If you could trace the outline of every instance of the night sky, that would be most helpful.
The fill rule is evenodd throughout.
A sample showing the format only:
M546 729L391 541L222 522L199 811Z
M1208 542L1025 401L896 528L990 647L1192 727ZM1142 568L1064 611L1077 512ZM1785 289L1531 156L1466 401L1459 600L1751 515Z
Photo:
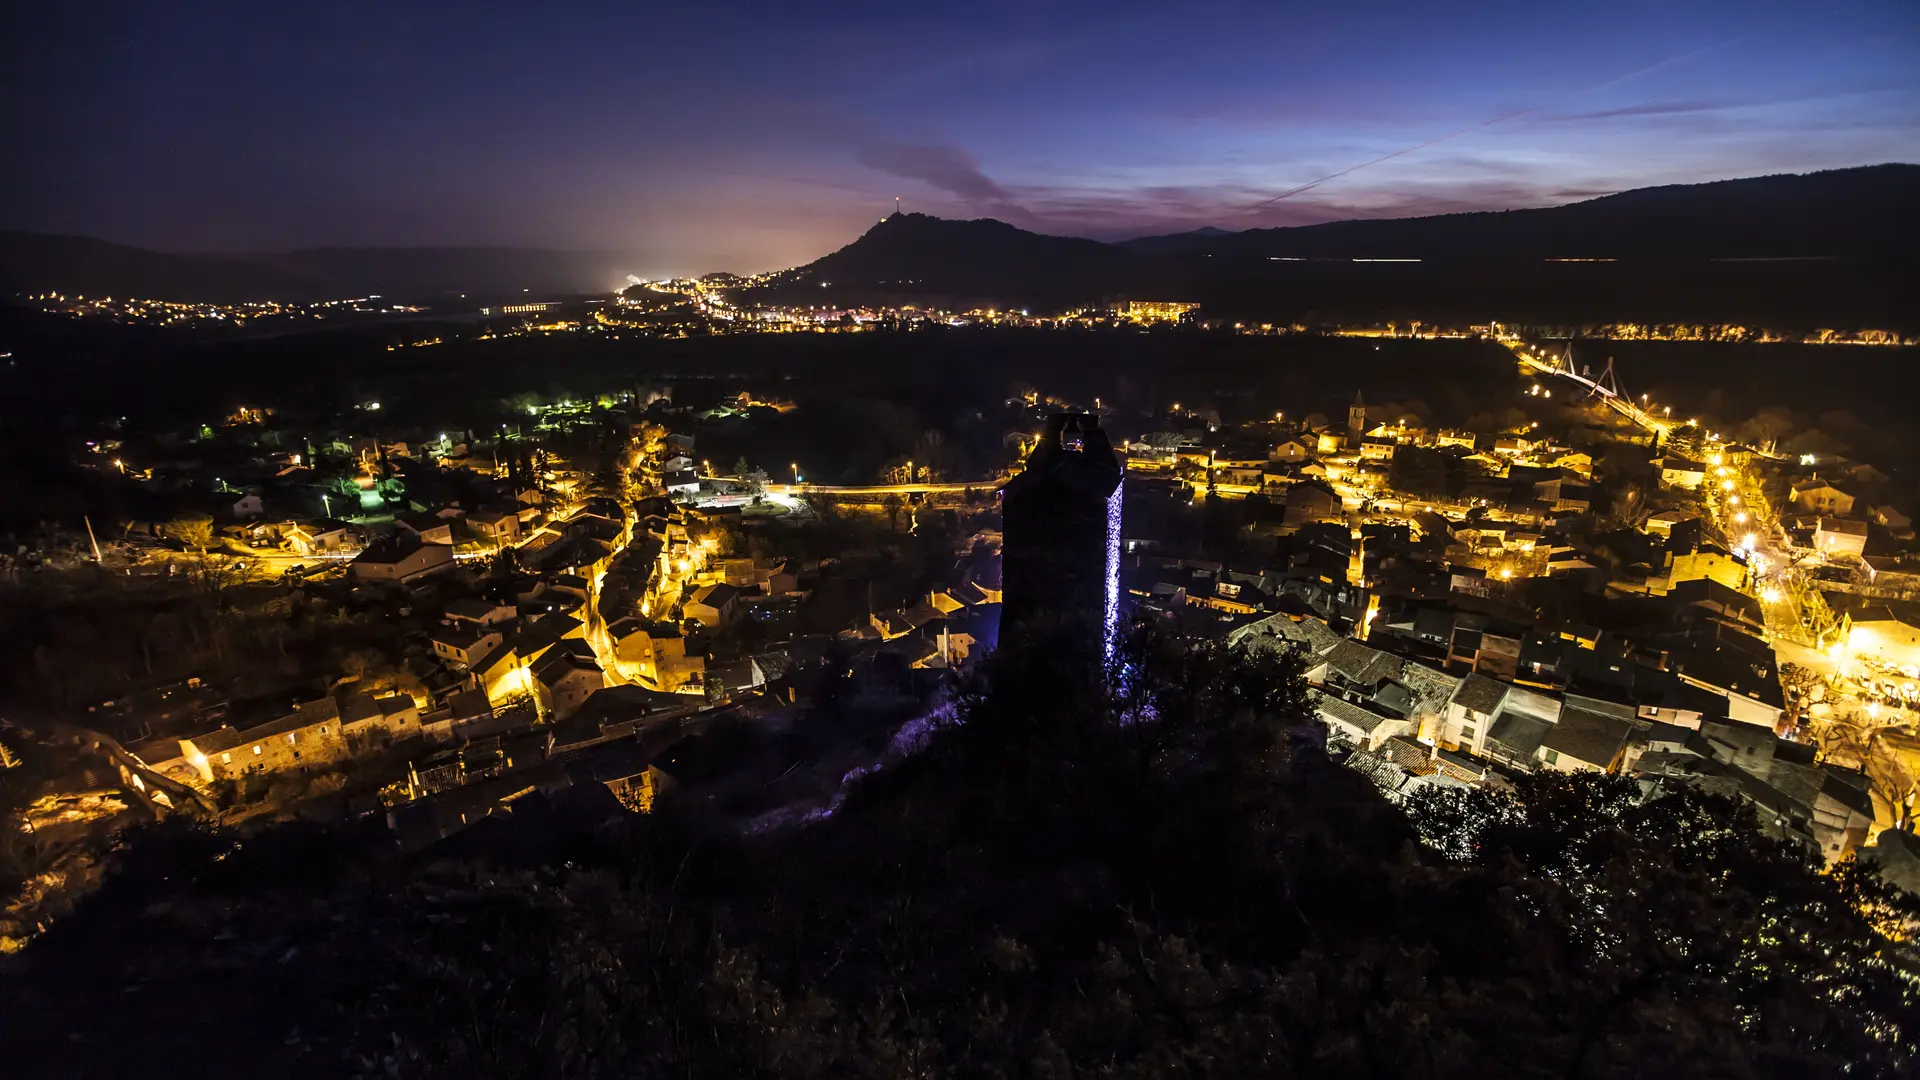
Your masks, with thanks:
M1229 228L1551 204L1632 187L1920 158L1920 4L1912 0L1452 3L1419 2L1273 3L616 4L106 3L65 0L4 16L0 92L0 226L80 233L176 251L244 251L326 244L517 244L629 252L639 274L792 266L845 243L894 205L946 216L993 216L1042 231L1112 238L1209 226Z

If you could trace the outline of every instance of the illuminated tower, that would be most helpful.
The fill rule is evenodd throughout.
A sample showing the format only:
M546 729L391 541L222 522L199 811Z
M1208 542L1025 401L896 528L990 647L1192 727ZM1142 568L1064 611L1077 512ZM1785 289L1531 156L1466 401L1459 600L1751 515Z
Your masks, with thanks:
M1096 416L1083 413L1056 413L1049 418L1047 430L1029 456L1023 471L1006 484L1003 495L1004 527L1003 569L1004 621L1003 641L1045 630L1059 630L1076 639L1110 649L1117 616L1120 530L1123 468Z
M1369 427L1367 410L1361 393L1357 391L1353 402L1349 409L1348 424L1349 446L1358 446Z

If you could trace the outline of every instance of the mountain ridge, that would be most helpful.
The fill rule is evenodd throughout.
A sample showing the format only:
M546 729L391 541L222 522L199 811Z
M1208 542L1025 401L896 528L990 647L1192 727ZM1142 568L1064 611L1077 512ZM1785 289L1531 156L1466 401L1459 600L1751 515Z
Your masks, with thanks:
M892 214L838 250L772 279L756 296L778 303L925 304L956 310L983 308L1063 310L1123 296L1200 302L1214 315L1263 321L1411 317L1453 320L1538 316L1587 320L1804 322L1876 326L1911 320L1918 297L1900 270L1920 247L1920 165L1888 165L1631 190L1558 207L1392 219L1363 219L1226 234L1204 230L1112 243L1038 234L989 218L955 222L917 214ZM1845 265L1786 265L1797 260Z
M1338 222L1232 232L1213 227L1117 242L1036 233L990 217L959 221L896 211L838 250L773 277L752 295L785 303L874 303L1060 310L1123 295L1196 300L1218 312L1264 320L1312 316L1494 314L1579 308L1601 318L1754 318L1783 303L1788 314L1843 325L1885 325L1884 312L1920 311L1920 298L1898 270L1808 268L1734 271L1735 261L1814 260L1904 267L1920 249L1920 164L1889 164L1636 189L1554 207ZM85 237L0 230L0 295L57 292L190 301L334 299L372 294L411 298L605 292L623 275L619 254L522 247L318 247L249 255L168 254ZM1585 261L1632 263L1635 274L1558 270L1542 276L1543 264ZM1365 260L1411 260L1417 268L1350 267ZM1660 299L1660 289L1676 290L1673 304Z
M279 252L237 253L168 253L77 235L0 229L0 295L51 292L92 296L126 296L182 302L238 302L276 300L331 300L372 294L420 297L449 293L608 292L623 272L618 253L507 246L318 246Z

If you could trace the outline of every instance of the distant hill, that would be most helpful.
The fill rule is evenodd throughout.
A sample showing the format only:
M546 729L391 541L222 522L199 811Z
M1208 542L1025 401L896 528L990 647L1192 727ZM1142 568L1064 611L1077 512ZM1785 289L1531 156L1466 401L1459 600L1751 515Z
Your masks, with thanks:
M1040 235L991 219L955 221L918 213L895 212L878 223L856 241L783 277L778 287L803 299L816 287L831 295L875 294L951 298L1023 298L1028 302L1047 306L1085 298L1087 292L1123 287L1135 271L1136 256L1124 249L1088 239Z
M1214 228L1112 244L1037 234L994 220L950 221L913 213L890 215L848 246L777 278L759 296L801 303L914 302L1055 310L1117 296L1202 302L1211 314L1262 319L1390 317L1693 321L1739 319L1766 325L1910 325L1919 299L1908 280L1920 243L1920 165L1893 165L1634 190L1561 207L1229 232ZM1364 262L1378 259L1419 260L1413 264ZM1617 260L1596 264L1548 260Z
M241 301L319 298L325 291L321 283L297 272L241 258L177 255L114 244L94 238L0 230L0 294L53 292L91 296L124 296L177 301Z
M441 293L510 294L527 290L550 293L608 293L622 282L625 269L619 256L609 253L507 247L413 248L333 248L308 249L258 257L265 263L294 274L327 283L330 288L347 290L347 294L377 293L382 295L418 297Z
M608 292L618 283L622 260L614 254L522 248L321 248L255 255L177 255L121 245L87 237L0 230L0 294L54 292L95 296L135 296L149 299L222 302L334 299L372 294L420 299L447 293L505 295L530 290L541 293Z
M1211 226L1207 226L1192 231L1143 237L1122 242L1119 246L1141 253L1154 254L1181 254L1208 250L1218 239L1239 235L1231 231Z
M1218 255L1309 258L1415 258L1463 260L1593 258L1878 258L1911 255L1920 227L1920 165L1890 164L1850 169L1638 189L1558 207L1400 219L1354 220L1299 227L1248 230L1240 233L1199 232L1137 239L1119 245L1135 251L1177 250Z

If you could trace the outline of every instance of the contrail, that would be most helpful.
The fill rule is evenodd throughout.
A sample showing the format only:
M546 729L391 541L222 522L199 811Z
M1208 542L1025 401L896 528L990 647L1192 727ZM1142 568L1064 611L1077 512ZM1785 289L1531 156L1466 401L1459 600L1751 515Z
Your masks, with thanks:
M1643 76L1724 48L1742 40L1745 35L1740 35L1719 43L1702 47L1681 55L1667 59L1588 88L1585 92L1590 93L1610 88Z
M1281 193L1247 208L1250 212L1314 188L1326 182L1365 168L1411 153L1521 115L1537 111L1539 107L1530 107L1502 115L1491 119L1388 154L1328 175Z
M1336 172L1280 193L1248 207L1246 212L1252 212L1312 189L1329 181L1519 116L1538 111L1543 106L1534 106L1505 114ZM1742 39L1743 35L1719 43L1699 48L1623 75L1586 89L1583 93L1591 93L1618 85L1665 68L1729 46Z

